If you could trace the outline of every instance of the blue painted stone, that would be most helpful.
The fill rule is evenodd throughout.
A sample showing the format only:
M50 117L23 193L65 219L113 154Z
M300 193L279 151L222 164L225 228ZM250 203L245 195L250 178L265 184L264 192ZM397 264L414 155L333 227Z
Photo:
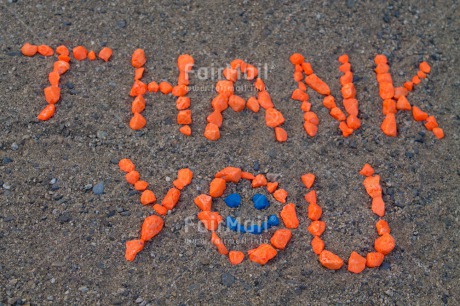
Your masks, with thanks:
M226 221L226 225L229 229L233 231L237 231L239 225L236 219L237 218L235 218L231 216L227 216Z
M271 226L267 221L266 221L262 223L261 227L261 231L263 232L269 229Z
M231 216L227 216L226 221L226 226L231 230L240 233L246 233L246 230L243 225L240 224L237 220L237 219Z
M270 215L267 221L271 228L273 226L278 226L280 224L279 219L276 215Z
M228 207L233 208L234 208L238 207L241 203L241 196L238 194L234 193L229 195L224 199L224 201Z
M244 225L240 224L238 224L238 228L237 232L242 233L246 233L246 227L245 229Z
M252 199L254 203L254 208L261 210L268 208L270 205L270 204L266 196L261 194L255 194Z

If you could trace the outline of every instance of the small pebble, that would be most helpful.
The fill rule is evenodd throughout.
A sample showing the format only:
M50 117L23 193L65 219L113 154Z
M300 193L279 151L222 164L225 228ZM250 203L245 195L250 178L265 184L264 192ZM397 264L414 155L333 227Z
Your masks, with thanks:
M361 81L363 78L357 75L354 75L353 78L353 83L355 83Z
M415 141L420 143L424 143L425 141L424 135L420 135L420 134L416 136Z
M11 185L6 182L4 183L3 183L2 187L7 190L11 189Z
M267 180L271 182L276 182L279 178L281 175L278 173L267 173L266 176Z
M121 287L117 289L117 294L122 295L126 295L127 291L126 288L122 287Z
M6 54L9 56L22 56L22 53L19 51L14 51L12 52L7 52Z
M12 159L8 157L4 157L2 160L2 164L5 165L9 164L10 163L14 161Z
M120 28L125 28L126 26L126 21L124 20L121 20L117 21L117 27Z
M405 156L408 158L413 158L414 156L414 152L407 151L406 153L405 151Z
M66 213L64 213L58 217L57 220L62 223L66 223L70 221L71 221L71 217L70 214Z
M106 215L108 218L114 216L116 213L116 211L114 210L110 210Z
M385 23L389 23L390 21L390 16L386 13L385 12L383 19L383 20Z
M108 134L107 132L103 131L97 131L96 136L98 137L96 138L102 139L106 139Z
M19 149L19 146L15 143L14 142L11 146L11 148L14 152L15 151Z
M221 281L223 285L229 287L233 285L236 280L236 279L232 274L225 272L227 273L223 273L221 277Z
M391 265L388 263L387 262L383 262L379 268L379 270L391 270Z
M437 54L433 54L429 57L434 61L439 61L441 57L439 57L441 56Z
M58 181L56 180L58 179L55 178L51 179L49 183L52 185L56 183Z
M99 195L103 194L104 192L104 182L101 182L93 186L92 190L94 194Z
M347 7L349 8L353 8L355 4L355 1L353 0L347 0L346 3Z
M260 169L260 165L259 161L255 161L253 167L253 168L255 171L259 171Z

